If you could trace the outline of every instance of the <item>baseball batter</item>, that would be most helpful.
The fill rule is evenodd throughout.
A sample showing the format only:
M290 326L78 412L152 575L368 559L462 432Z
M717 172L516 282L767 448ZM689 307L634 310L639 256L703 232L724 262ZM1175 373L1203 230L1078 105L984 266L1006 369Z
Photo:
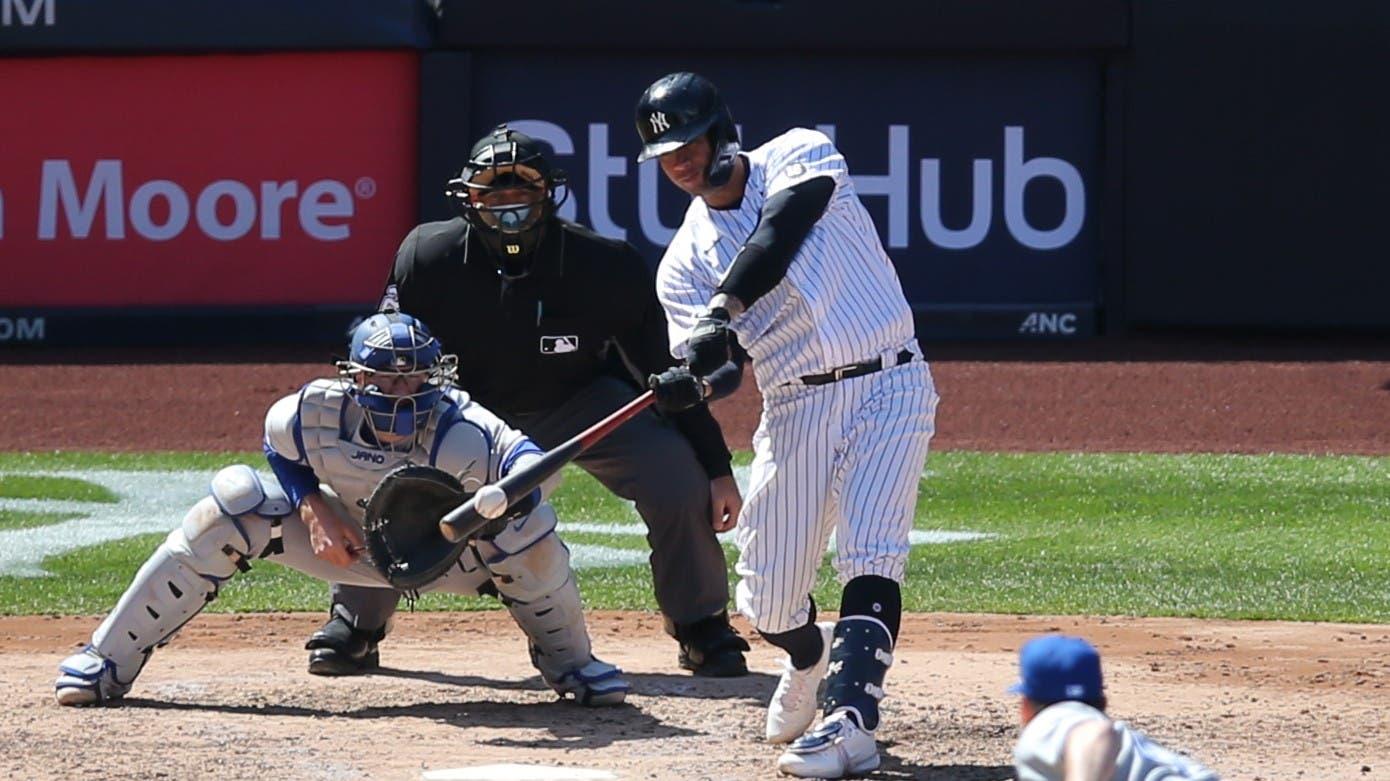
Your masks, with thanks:
M1215 773L1192 760L1156 744L1129 725L1107 718L1099 653L1082 638L1048 634L1030 641L1020 650L1020 681L1009 691L1021 695L1020 716L1024 726L1014 753L1018 781L1219 781Z
M731 114L713 84L694 73L674 73L652 83L637 105L635 122L644 145L639 161L657 158L668 179L694 198L657 271L658 295L668 315L672 353L687 363L650 379L662 407L675 408L726 395L736 388L747 356L764 399L746 505L738 529L737 606L768 641L789 652L786 669L768 707L766 737L773 743L791 743L777 764L782 772L801 777L834 778L871 771L880 764L874 734L901 615L900 591L920 477L933 431L937 397L896 272L851 181L844 159L824 133L795 128L750 151L741 151ZM817 625L811 591L832 530L837 542L834 564L843 588L838 623ZM823 718L815 727L817 685L824 676Z
M95 631L87 648L61 662L55 697L63 705L100 704L127 694L152 653L216 597L223 583L264 557L326 581L387 588L386 580L361 558L363 510L374 489L389 472L406 463L429 465L455 476L467 490L476 491L543 455L537 445L452 386L455 364L421 322L401 312L372 315L355 328L338 378L315 380L271 406L265 419L265 452L277 480L264 479L246 464L227 467L212 479L210 495L197 503L144 564L116 606ZM586 706L622 703L629 688L618 669L593 657L568 551L555 533L556 517L542 492L522 500L497 534L475 539L450 570L421 590L463 594L498 593L529 641L532 660L544 679L560 696L572 695Z

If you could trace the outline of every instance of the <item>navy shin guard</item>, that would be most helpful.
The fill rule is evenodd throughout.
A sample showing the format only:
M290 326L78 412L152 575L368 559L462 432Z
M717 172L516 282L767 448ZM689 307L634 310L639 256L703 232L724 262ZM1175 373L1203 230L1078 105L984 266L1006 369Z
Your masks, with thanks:
M828 715L839 710L848 711L856 716L862 728L871 732L877 728L879 720L878 704L884 695L883 685L887 671L892 663L893 640L887 627L879 620L869 616L843 616L835 626L825 693L822 704L824 713Z

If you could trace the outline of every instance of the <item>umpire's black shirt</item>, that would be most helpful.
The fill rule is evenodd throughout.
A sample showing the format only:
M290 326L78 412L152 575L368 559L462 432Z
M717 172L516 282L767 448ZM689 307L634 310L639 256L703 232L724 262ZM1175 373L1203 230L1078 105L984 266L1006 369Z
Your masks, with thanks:
M418 225L404 240L397 253L391 279L401 311L421 318L441 341L446 351L459 355L459 385L484 406L504 415L537 412L557 407L603 374L643 383L647 374L662 372L675 363L668 351L667 320L656 296L651 271L631 244L605 238L575 223L555 219L533 256L530 275L509 280L503 277L479 240L470 237L464 219ZM729 454L720 429L704 404L674 417L711 478L730 474Z

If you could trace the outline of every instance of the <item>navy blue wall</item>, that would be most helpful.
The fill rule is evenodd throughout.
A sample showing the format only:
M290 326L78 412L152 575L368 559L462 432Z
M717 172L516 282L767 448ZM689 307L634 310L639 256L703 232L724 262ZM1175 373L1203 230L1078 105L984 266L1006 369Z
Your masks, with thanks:
M1390 36L1390 5L1378 0L1340 0L1314 3L1301 0L1167 0L1135 3L1133 52L1127 82L1125 197L1125 308L1130 326L1319 329L1390 327L1390 270L1383 241L1385 212L1390 199L1390 72L1385 63Z

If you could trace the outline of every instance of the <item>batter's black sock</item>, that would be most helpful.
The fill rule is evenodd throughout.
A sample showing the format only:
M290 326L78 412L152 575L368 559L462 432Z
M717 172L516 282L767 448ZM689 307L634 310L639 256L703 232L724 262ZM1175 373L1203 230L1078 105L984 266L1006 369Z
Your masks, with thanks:
M787 652L794 667L799 670L808 669L818 661L823 651L823 640L819 629L815 626L816 613L815 600L811 600L810 614L807 623L803 626L783 633L767 633L759 630L759 634L771 644Z
M892 641L895 645L899 633L901 617L901 589L898 583L887 578L873 575L866 575L852 578L843 589L840 610L841 619L857 615L872 617L883 623L890 633Z

